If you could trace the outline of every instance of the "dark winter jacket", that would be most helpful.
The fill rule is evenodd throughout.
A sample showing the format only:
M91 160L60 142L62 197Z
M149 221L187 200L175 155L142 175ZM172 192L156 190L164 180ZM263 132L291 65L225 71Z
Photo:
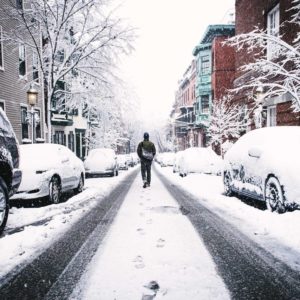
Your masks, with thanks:
M140 142L137 149L137 153L140 159L143 160L152 161L153 159L154 158L150 159L145 157L144 158L143 151L145 155L145 152L152 153L153 157L154 157L156 153L156 149L154 144L150 141L149 140L145 140L141 142Z

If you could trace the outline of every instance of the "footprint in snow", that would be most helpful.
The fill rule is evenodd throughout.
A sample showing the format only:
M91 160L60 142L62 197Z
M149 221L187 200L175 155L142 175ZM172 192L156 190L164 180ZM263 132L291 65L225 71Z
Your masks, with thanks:
M146 222L146 224L152 224L153 222L153 220L152 219L148 219Z
M159 248L163 248L165 245L165 240L161 238L157 240L157 242L156 247Z
M138 228L137 230L141 235L145 235L145 230L142 228Z
M134 268L141 269L145 267L145 264L144 264L142 256L138 256L132 261L136 264L134 266L136 267Z

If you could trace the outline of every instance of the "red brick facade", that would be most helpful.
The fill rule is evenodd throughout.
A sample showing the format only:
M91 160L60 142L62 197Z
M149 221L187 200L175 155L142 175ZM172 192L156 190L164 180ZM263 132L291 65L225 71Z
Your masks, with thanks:
M222 43L228 38L224 36L218 36L214 38L212 45L212 80L213 100L217 100L228 94L228 90L233 88L233 83L235 76L235 49Z
M285 21L289 21L294 13L291 9L293 4L291 0L236 0L236 35L253 31L256 27L266 30L268 14L275 6L279 4L279 15L281 27L280 28L280 34L287 43L292 44L299 29L296 25ZM299 120L300 114L293 113L291 107L291 101L283 103L276 104L276 125L300 125ZM255 57L259 57L257 52L250 53L245 49L236 53L235 63L236 69L236 79L235 84L238 85L242 81L247 81L247 76L239 71L240 67L254 61ZM235 97L235 102L244 103L248 101L245 98L245 90Z

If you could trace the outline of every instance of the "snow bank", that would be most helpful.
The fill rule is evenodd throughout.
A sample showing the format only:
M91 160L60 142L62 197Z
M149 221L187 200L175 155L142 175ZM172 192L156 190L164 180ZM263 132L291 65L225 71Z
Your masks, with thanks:
M300 211L288 212L284 214L271 213L267 210L262 210L246 204L238 198L234 197L227 197L223 195L223 187L222 178L218 176L202 174L192 174L183 178L173 173L171 168L166 168L162 169L157 166L156 170L165 176L175 184L197 197L202 204L211 209L222 218L236 226L240 230L271 253L288 264L293 268L300 271L300 263L299 259L300 255Z

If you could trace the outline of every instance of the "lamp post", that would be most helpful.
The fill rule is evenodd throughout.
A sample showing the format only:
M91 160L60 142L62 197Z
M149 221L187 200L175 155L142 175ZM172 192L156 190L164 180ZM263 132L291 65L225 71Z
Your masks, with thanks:
M38 91L34 88L32 84L31 84L29 89L27 92L27 102L31 107L30 113L31 117L31 121L32 137L32 142L33 144L35 140L34 136L35 120L35 115L34 106L37 104L38 100Z

